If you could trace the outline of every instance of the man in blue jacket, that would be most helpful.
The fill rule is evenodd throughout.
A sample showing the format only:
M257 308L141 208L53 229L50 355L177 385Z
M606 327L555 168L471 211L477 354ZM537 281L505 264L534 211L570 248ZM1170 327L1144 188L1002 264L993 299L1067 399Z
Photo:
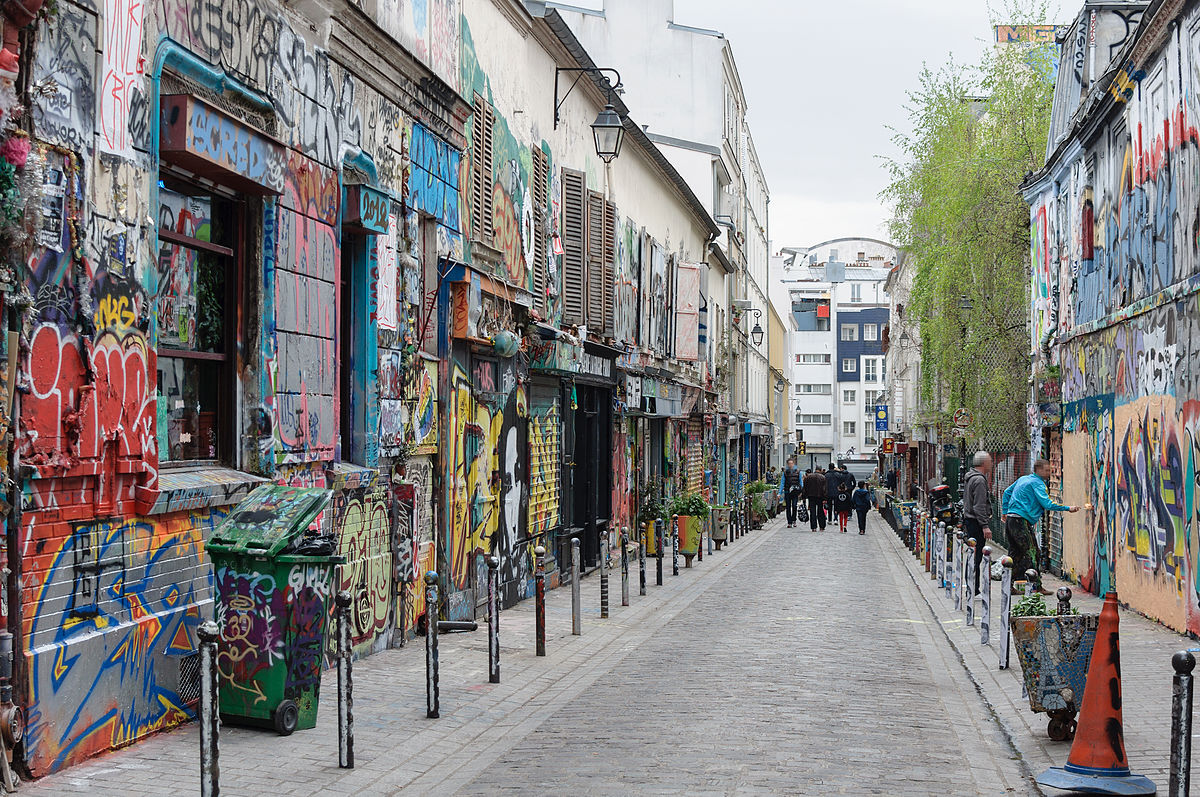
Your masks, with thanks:
M1002 502L1002 512L1011 555L1014 561L1013 567L1015 579L1023 578L1026 570L1038 570L1038 549L1034 527L1042 518L1045 511L1077 512L1081 507L1061 505L1055 502L1048 495L1046 480L1050 473L1050 462L1040 458L1034 465L1034 472L1018 479L1004 491ZM1035 580L1034 586L1044 594L1051 594L1048 590L1042 589L1039 575Z

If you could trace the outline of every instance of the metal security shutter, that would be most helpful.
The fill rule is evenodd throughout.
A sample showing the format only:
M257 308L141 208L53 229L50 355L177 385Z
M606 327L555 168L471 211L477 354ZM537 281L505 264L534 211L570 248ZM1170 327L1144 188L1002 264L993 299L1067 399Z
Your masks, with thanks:
M471 209L470 232L473 240L491 244L493 240L493 215L492 182L494 111L489 103L477 93L473 106L474 116L471 146Z
M699 493L703 485L704 459L703 430L703 419L698 417L691 417L688 422L687 431L687 491Z
M529 433L530 467L529 535L533 537L543 534L561 525L561 482L562 428L559 398L559 388L555 386L533 385L531 391Z
M562 208L563 282L562 286L563 306L563 322L570 324L585 324L585 207L587 203L586 183L582 172L562 169Z
M544 317L548 316L548 273L546 240L547 234L546 223L548 196L548 157L542 149L535 147L532 151L532 186L534 210L534 240L533 244L534 262L531 266L533 274L534 310Z
M600 332L604 325L605 297L604 283L605 225L605 204L602 193L589 191L587 197L587 260L586 279L587 289L586 322L589 329Z

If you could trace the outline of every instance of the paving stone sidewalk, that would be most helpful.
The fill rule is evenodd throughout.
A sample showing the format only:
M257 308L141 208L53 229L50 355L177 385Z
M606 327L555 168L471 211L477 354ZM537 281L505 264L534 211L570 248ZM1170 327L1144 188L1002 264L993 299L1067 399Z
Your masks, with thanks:
M1065 763L1071 743L1050 741L1046 731L1047 715L1034 713L1022 693L1020 665L1013 651L1009 670L997 669L1001 638L998 619L993 621L990 645L981 646L978 626L966 627L963 612L954 610L952 599L947 599L894 533L877 535L876 540L904 568L910 579L909 589L920 595L969 673L1029 767L1038 773ZM1197 648L1196 641L1168 629L1131 610L1120 609L1120 634L1123 718L1126 752L1133 772L1151 777L1163 795L1167 792L1171 719L1172 654L1180 650ZM1052 576L1043 576L1044 586L1053 590L1065 585L1073 588L1072 605L1086 613L1099 613L1103 600ZM998 611L1000 584L993 581L993 612ZM997 545L997 559L1004 551ZM1047 794L1063 794L1049 788ZM1051 595L1046 600L1053 605L1055 598Z
M647 597L637 596L636 568L631 577L632 607L619 606L619 572L612 578L612 618L598 618L598 579L593 573L582 584L587 611L582 637L570 636L570 590L558 589L548 594L548 657L533 656L533 601L526 601L502 615L503 684L488 685L484 633L442 636L442 718L424 717L424 664L421 644L372 656L355 665L356 765L353 771L337 769L334 674L324 678L319 727L283 739L268 731L229 727L222 729L221 767L223 795L571 793L593 795L662 794L852 794L921 795L1034 794L1028 771L1009 746L932 617L885 525L874 520L868 536L785 528L780 520L673 577L667 562L664 587L655 587L652 562ZM199 793L197 731L193 726L160 735L22 788L25 795L183 795Z

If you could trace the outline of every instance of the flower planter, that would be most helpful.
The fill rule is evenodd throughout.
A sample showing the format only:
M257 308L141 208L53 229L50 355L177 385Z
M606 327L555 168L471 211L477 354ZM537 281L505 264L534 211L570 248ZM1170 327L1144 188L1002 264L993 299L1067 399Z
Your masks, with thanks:
M685 567L692 567L692 561L699 549L704 520L697 516L678 516L679 553L685 558Z
M731 509L729 506L718 506L713 507L714 519L712 533L712 539L717 550L720 550L723 544L728 541Z
M1081 614L1043 617L1011 617L1010 624L1013 641L1021 666L1031 708L1035 712L1046 712L1050 718L1047 731L1051 739L1061 741L1073 737L1078 706L1081 702L1100 615Z

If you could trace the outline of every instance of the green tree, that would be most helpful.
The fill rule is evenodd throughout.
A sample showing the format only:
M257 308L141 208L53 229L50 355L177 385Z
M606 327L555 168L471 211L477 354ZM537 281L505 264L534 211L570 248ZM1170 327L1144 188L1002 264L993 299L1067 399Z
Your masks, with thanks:
M902 157L887 163L892 181L882 196L894 206L890 234L915 262L913 291L906 315L919 321L923 405L936 408L925 421L947 424L954 409L962 405L975 415L971 435L988 449L1017 450L1027 442L1026 402L1029 371L1029 210L1018 190L1022 180L1044 164L1052 101L1056 45L1021 45L996 47L976 66L951 62L937 71L923 69L918 88L910 93L908 110L913 132L895 136Z

